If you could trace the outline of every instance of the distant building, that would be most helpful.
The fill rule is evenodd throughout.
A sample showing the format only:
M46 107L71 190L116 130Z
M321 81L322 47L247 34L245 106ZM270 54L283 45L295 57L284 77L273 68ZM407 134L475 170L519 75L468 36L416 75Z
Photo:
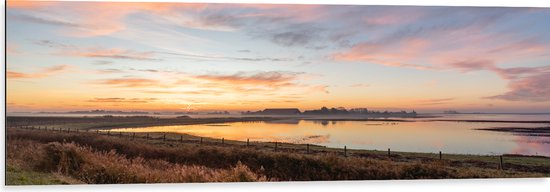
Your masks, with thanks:
M301 114L301 111L299 109L295 108L269 108L262 111L263 114L278 115L296 115Z
M299 109L295 108L267 108L262 111L250 112L245 112L242 114L249 115L297 115L301 114L301 111Z

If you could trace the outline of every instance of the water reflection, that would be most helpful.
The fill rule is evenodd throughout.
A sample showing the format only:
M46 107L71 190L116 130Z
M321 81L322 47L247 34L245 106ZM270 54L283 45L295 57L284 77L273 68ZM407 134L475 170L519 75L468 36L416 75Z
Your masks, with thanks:
M540 155L544 155L548 156L549 153L550 155L550 146L549 141L543 138L538 137L524 136L516 136L515 141L517 146L513 149L511 153L514 154L521 154Z
M494 154L513 153L533 155L537 154L541 155L550 156L550 137L522 137L507 133L474 130L478 128L517 126L519 124L501 123L469 123L426 121L414 122L370 121L327 121L292 120L288 121L258 122L242 122L202 125L168 126L162 126L126 129L118 129L112 131L141 132L168 132L185 133L204 137L223 138L232 140L273 141L297 143L307 143L323 145L330 147L340 147L347 146L348 148L385 150L389 148L398 151L427 152L436 152L468 154ZM541 124L521 124L522 127L537 127Z
M327 126L330 124L331 125L344 124L348 121L340 121L324 120L310 120L312 123L324 126L326 127Z

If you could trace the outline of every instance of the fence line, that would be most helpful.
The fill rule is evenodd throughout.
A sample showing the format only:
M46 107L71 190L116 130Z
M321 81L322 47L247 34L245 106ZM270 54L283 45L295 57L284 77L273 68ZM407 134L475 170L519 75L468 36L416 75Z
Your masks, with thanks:
M162 133L162 137L155 138L149 135L151 134L147 132L144 138L146 141L153 140L161 140L164 142L177 142L184 143L184 141L194 141L201 145L203 144L203 137L199 137L199 140L188 139L184 140L183 135L180 135L179 141L178 139L171 140L166 138L166 133ZM33 125L21 125L17 126L13 126L10 128L22 129L34 131L56 132L56 130L53 126L49 130L46 125L42 130L40 126L36 127ZM505 170L504 163L504 159L503 155L498 156L498 165L497 169L501 170ZM126 136L132 140L135 140L136 136L136 132L134 132L130 135L126 135L122 132L118 132L118 138L123 138L121 137ZM106 136L116 136L116 134L111 134L111 130L104 131L96 130L96 134ZM278 141L274 141L274 151L284 150L285 148L281 147ZM348 150L347 146L342 147L344 157L348 157ZM306 154L310 154L310 144L306 142ZM392 156L390 147L387 150L387 156L390 161ZM439 151L438 159L443 161L443 155L442 151ZM251 139L247 138L246 143L246 147L250 147L250 140ZM215 144L220 142L211 141L216 139L213 137L209 143ZM225 138L221 138L221 145L225 145ZM77 129L73 129L73 133L82 133ZM67 128L65 133L71 133L71 128ZM64 133L63 129L59 128L58 132ZM321 150L321 152L331 152L329 151ZM313 150L314 152L318 152L320 150ZM300 144L295 144L293 145L300 146ZM89 133L89 130L86 130L86 133ZM101 132L105 132L107 134L102 134ZM294 148L286 148L287 149L296 149ZM337 149L336 147L332 149ZM142 138L144 137L137 137ZM396 156L396 154L393 155Z

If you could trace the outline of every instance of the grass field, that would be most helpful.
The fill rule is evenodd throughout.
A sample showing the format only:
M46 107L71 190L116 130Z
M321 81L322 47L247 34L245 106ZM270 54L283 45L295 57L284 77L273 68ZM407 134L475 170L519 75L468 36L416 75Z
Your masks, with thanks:
M218 138L202 138L189 135L156 133L138 133L118 133L96 132L92 130L117 127L121 125L149 125L157 119L127 118L115 118L110 122L97 123L97 118L84 119L78 118L68 121L50 121L46 118L31 121L27 118L27 124L8 118L9 127L7 133L7 181L7 185L44 184L68 184L87 183L91 184L112 183L153 183L275 181L349 180L390 179L422 179L546 177L550 176L550 158L545 157L504 155L503 160L503 169L500 169L500 156L488 156L445 154L439 160L439 154L424 153L394 152L366 150L346 150L321 146L284 143L243 142L226 140L222 141ZM229 119L219 118L215 119L189 119L169 120L169 124L188 124L239 121L233 118ZM259 119L250 118L241 120L250 121ZM158 121L156 125L163 125L163 121Z

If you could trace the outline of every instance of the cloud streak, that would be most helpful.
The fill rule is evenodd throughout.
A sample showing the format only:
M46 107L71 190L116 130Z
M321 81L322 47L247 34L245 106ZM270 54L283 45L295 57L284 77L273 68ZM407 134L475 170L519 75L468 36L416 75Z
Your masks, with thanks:
M69 65L55 65L57 66L47 67L49 68L44 68L38 72L30 73L25 73L21 72L11 71L8 70L6 73L8 79L33 79L44 78L58 74L68 70L71 68Z
M31 15L19 14L17 15L10 15L10 18L16 20L41 24L51 25L67 27L81 27L77 24L69 22L53 19L49 19L41 17L36 17Z
M163 54L179 56L187 59L196 60L209 60L213 61L220 60L239 61L256 62L266 61L279 62L293 61L293 59L289 58L266 57L241 57L219 56L212 56L208 55L190 54L183 53L169 52L159 52L157 53Z
M116 78L112 79L106 79L97 81L93 84L112 86L114 87L129 88L133 88L154 87L162 87L162 85L159 81L150 79L140 78Z
M195 76L195 78L212 82L226 83L236 85L236 84L245 85L267 86L270 87L284 86L293 85L292 81L296 80L298 76L303 73L292 72L272 71L266 72L259 72L255 73L239 72L229 75L201 75Z
M149 103L154 102L158 100L157 98L95 98L93 99L87 100L87 102L98 103L131 103L129 104L136 103Z
M136 60L157 61L162 60L154 57L154 52L141 52L132 50L128 50L115 48L110 49L96 48L91 48L84 51L70 51L61 53L61 54L80 57L100 58L113 59L121 59Z
M457 98L439 98L437 99L424 99L416 101L419 105L440 105L452 103Z
M119 59L134 60L157 61L163 60L155 57L155 52L151 51L137 51L128 49L114 48L92 47L86 48L82 48L71 44L67 44L55 41L49 40L39 40L32 42L36 45L51 48L58 50L54 55L64 55L78 57L85 57L103 59ZM108 61L101 61L97 64L109 64Z

